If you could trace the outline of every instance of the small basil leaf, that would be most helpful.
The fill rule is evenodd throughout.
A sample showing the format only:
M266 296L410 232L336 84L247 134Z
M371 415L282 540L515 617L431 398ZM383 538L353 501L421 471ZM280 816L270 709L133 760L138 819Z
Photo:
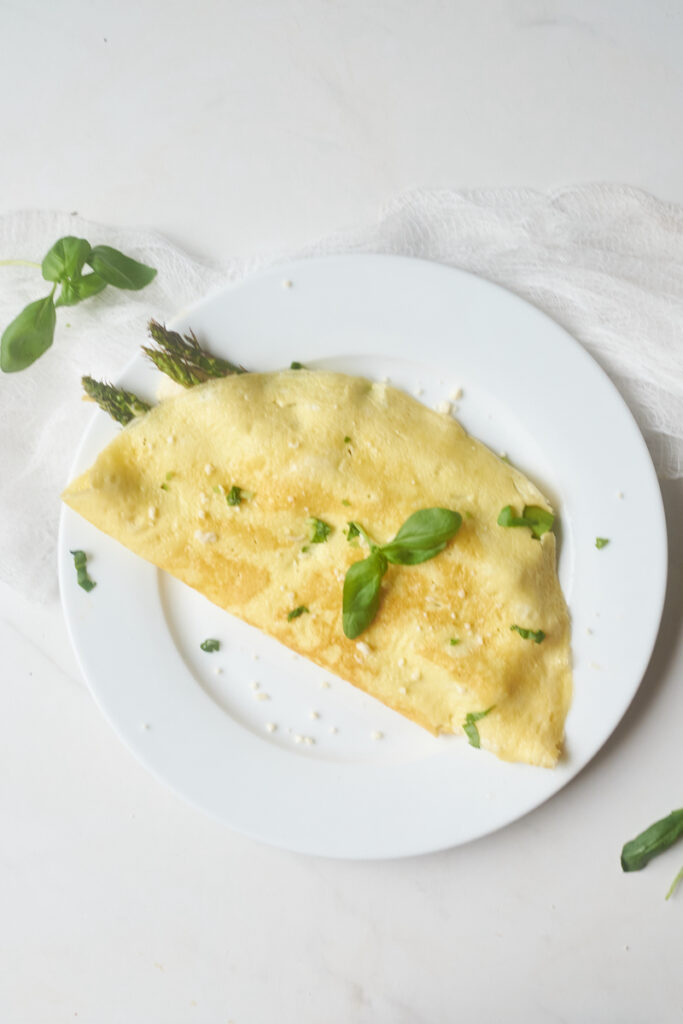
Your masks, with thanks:
M532 531L533 536L538 539L551 530L554 523L555 516L538 506L525 506L521 517L515 515L511 506L505 506L498 515L497 524L504 527L529 527Z
M315 517L311 517L308 521L310 532L309 540L313 543L325 543L328 537L332 531L332 527L326 522Z
M366 629L374 619L379 605L381 581L387 569L387 561L379 550L375 550L366 558L351 565L345 576L343 591L343 630L348 639L353 639Z
M668 816L656 822L633 839L625 844L621 853L621 867L624 872L640 870L655 856L667 849L683 835L683 808L672 812Z
M77 574L77 584L88 593L97 585L94 581L90 579L87 569L87 556L83 550L70 550L74 560L74 564Z
M28 304L24 309L8 326L3 333L0 343L0 369L5 372L14 372L22 370L30 365L49 348L53 341L56 319L55 309L52 294Z
M46 255L42 263L42 274L45 279L50 281L59 282L69 278L77 278L80 274L85 263L91 251L91 247L87 240L71 236L65 236L57 241Z
M65 280L62 285L59 297L56 302L55 306L72 306L104 290L107 286L107 282L93 272L73 280Z
M205 652L212 653L220 650L220 641L214 638L208 638L200 644L200 648Z
M409 517L401 527L393 541L381 547L382 552L388 561L397 564L413 565L421 563L438 555L458 530L462 522L460 514L452 510L441 508L421 509Z
M93 248L86 260L92 268L106 283L121 289L140 290L150 283L156 275L156 270L129 257L112 247L101 245Z
M470 745L480 749L480 735L476 723L488 715L494 709L494 704L487 709L483 711L468 713L462 726L463 730L467 735Z

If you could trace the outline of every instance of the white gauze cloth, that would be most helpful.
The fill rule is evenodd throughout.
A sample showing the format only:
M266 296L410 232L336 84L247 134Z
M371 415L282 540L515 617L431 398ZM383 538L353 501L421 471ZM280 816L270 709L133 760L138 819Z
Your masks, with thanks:
M235 259L224 265L197 260L152 231L106 227L71 214L36 211L0 215L0 262L18 257L39 262L58 237L69 234L87 238L93 244L109 244L159 270L154 282L140 293L110 289L78 306L59 310L54 346L27 371L0 376L0 409L3 441L0 452L0 579L30 597L43 602L56 596L56 543L61 496L78 441L94 411L81 401L80 377L86 372L99 379L114 379L146 339L146 322L152 316L164 321L188 304L259 269L287 259L345 252L378 252L420 257L468 270L503 285L545 311L575 336L607 371L636 416L661 478L683 476L683 208L628 187L602 185L565 188L548 193L522 189L465 190L414 190L398 196L384 208L375 224L341 233L299 250L248 261ZM50 291L36 268L0 265L0 330L4 328L25 305Z

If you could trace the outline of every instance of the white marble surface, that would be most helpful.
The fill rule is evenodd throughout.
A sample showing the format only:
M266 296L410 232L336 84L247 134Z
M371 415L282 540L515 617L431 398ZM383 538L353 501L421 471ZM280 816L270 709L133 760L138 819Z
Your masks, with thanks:
M682 712L680 485L663 486L671 530L672 573L661 636L642 688L621 726L596 760L554 800L509 828L468 846L420 859L382 863L349 863L309 859L256 845L181 803L135 762L98 713L80 677L58 606L36 607L0 585L1 712L0 717L0 1019L15 1024L90 1022L282 1024L405 1024L477 1019L534 1022L674 1022L683 1015L680 963L683 898L662 899L683 855L673 849L638 875L622 876L617 859L623 840L681 802L680 724ZM680 203L683 12L672 3L502 2L481 3L325 2L181 2L0 2L3 155L0 164L1 206L73 209L110 223L153 225L195 253L219 257L288 248L374 216L378 205L404 186L432 184L467 186L519 184L543 188L575 181L623 180ZM17 425L2 423L5 444Z

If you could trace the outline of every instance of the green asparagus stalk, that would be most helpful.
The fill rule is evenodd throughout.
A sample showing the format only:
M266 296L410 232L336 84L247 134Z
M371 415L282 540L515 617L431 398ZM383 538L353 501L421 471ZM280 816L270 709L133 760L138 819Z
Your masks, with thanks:
M151 406L137 397L135 394L107 383L98 381L88 376L82 376L82 385L87 395L92 399L106 412L118 422L125 425L135 417L143 414L150 410Z
M151 320L148 325L149 333L156 344L156 348L143 346L143 351L154 364L174 381L187 388L208 380L246 372L243 367L237 366L224 359L211 355L202 349L192 330L183 337L177 332L169 330L155 320Z

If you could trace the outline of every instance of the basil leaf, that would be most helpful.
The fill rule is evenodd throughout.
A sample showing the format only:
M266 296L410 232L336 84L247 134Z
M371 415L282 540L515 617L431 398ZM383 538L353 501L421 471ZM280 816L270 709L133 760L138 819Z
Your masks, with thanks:
M505 527L529 527L532 531L534 537L538 539L545 533L551 531L555 516L538 506L525 506L521 517L515 515L510 505L503 508L499 514L497 521L498 525Z
M90 592L97 584L89 578L86 565L87 561L87 557L84 551L80 550L69 550L74 559L74 565L77 572L77 581L79 586L87 592Z
M72 306L104 290L107 286L107 282L93 272L73 280L65 280L62 285L59 297L56 302L55 306Z
M475 723L487 716L493 709L495 705L492 705L486 710L478 712L471 712L466 715L465 721L462 726L468 738L470 745L480 749L480 737L479 732Z
M535 631L516 625L511 625L511 630L518 632L521 637L525 639L532 639L535 643L541 643L545 638L545 633L541 630Z
M343 632L349 639L353 639L366 629L374 619L379 605L381 581L387 570L387 560L380 550L375 550L366 558L351 565L346 574L343 589Z
M296 608L290 611L287 616L287 620L291 621L299 617L305 613L309 613L309 609L305 606L301 605Z
M15 372L25 369L43 354L52 344L55 330L56 316L52 293L44 298L30 303L6 328L0 341L0 369L5 372Z
M42 263L42 275L47 280L55 282L61 282L67 279L74 279L79 277L83 267L91 252L91 246L87 240L71 236L65 236L57 241L48 252Z
M212 653L220 650L220 641L216 639L212 638L208 638L200 644L200 648L204 651L208 653Z
M640 870L654 857L667 849L683 836L683 808L672 812L668 816L657 821L633 839L625 844L621 853L621 867L624 872Z
M92 268L106 283L121 289L140 290L150 283L156 275L156 270L146 265L136 261L110 246L101 245L93 248L86 261Z
M420 510L411 515L402 526L393 541L382 546L381 550L388 561L395 564L413 565L422 563L440 553L459 528L462 522L460 514L452 510L441 508L431 508Z

